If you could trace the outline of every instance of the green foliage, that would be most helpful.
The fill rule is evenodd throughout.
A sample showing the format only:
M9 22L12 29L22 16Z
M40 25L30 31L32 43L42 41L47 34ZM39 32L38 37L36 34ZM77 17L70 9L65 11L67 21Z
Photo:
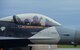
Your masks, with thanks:
M80 48L80 45L78 45L75 47L73 46L75 45L58 45L58 48L76 48Z

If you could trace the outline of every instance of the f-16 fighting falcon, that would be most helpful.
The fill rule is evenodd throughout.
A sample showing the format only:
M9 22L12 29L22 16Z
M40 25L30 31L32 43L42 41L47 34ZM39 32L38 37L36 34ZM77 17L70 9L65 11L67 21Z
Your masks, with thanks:
M27 13L25 14L20 14L6 17L0 18L0 47L12 47L27 46L29 44L70 44L73 45L71 44L75 45L80 44L80 31L78 30L70 29L62 27L61 24L54 20L44 15L33 13Z

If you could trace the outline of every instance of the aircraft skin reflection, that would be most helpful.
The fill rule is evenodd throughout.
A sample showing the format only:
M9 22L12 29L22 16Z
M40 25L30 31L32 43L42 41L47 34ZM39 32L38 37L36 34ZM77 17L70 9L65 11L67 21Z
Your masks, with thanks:
M76 46L78 44L80 44L79 41L80 43L80 38L79 34L80 36L80 31L79 30L75 31L77 30L73 30L66 28L62 27L61 24L50 18L44 15L33 13L28 13L26 14L22 14L10 16L2 18L0 18L0 45L1 43L0 47L14 47L25 46L29 44L71 44L72 46L72 44Z

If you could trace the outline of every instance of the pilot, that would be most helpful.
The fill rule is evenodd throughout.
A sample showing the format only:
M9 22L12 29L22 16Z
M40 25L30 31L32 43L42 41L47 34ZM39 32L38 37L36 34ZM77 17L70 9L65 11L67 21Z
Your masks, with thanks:
M41 26L40 20L41 22L42 16L39 20L38 17L39 16L35 16L34 15L33 20L31 23L32 26Z
M25 19L24 22L26 25L30 25L31 21L30 23L30 19Z

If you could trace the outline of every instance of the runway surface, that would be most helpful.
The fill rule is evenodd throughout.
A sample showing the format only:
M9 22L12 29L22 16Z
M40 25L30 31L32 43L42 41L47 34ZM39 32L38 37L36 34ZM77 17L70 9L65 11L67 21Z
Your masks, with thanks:
M57 50L80 50L80 48L57 48Z

